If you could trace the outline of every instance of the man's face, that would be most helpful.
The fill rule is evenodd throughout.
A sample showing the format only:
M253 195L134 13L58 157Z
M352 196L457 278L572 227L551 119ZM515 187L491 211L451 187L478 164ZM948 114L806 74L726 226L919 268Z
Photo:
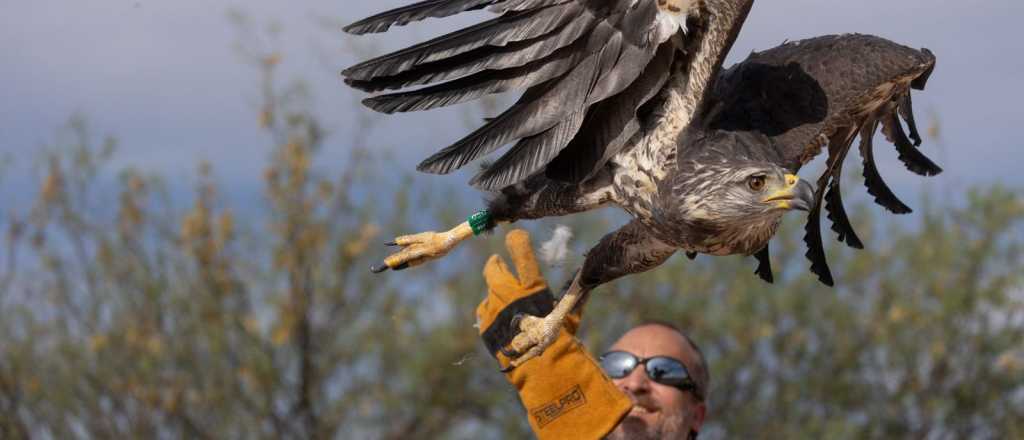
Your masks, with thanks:
M633 400L634 405L631 411L616 428L608 438L613 440L624 439L685 439L691 431L699 431L706 412L706 405L696 399L692 392L653 382L647 375L643 366L638 366L628 375L620 379L613 379L614 383ZM629 352L640 358L656 356L667 356L680 360L689 368L696 364L698 355L682 335L671 329L658 325L645 325L631 330L621 337L610 349Z

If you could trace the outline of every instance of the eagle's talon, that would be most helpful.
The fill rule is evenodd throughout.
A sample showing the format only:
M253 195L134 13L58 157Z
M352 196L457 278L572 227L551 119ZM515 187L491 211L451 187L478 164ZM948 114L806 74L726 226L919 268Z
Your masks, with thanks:
M505 356L511 359L513 359L517 358L522 354L517 351L513 349L506 347L502 347L499 351Z
M538 345L533 347L527 352L523 355L511 361L506 369L510 371L522 365L528 361L543 354L545 349Z
M381 273L386 271L390 268L385 264L382 263L380 264L371 265L370 269L372 273Z
M514 368L540 355L555 342L561 327L561 321L551 316L543 318L530 315L518 314L512 318L512 326L520 332L515 336L507 347L503 347L500 351L511 360L509 365Z
M473 231L470 225L465 222L448 231L442 232L435 232L431 231L408 235L398 236L393 240L385 243L386 247L402 247L384 259L383 266L374 266L374 272L379 273L389 269L397 271L417 266L431 260L440 258L446 255L462 241L473 236Z
M513 330L513 331L517 333L522 330L520 326L522 322L524 317L530 316L522 313L516 313L512 318L510 322L510 326Z
M530 316L522 313L517 313L512 318L509 325L513 333L517 336L522 333L521 324L526 316ZM499 352L511 360L513 360L522 356L523 352L520 351L513 348L509 345L499 349Z

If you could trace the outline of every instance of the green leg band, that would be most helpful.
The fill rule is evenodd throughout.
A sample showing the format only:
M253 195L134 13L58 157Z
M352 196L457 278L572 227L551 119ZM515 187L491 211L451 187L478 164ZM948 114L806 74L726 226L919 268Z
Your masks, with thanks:
M474 236L479 235L493 226L491 215L487 210L481 210L469 216L467 220L473 232Z

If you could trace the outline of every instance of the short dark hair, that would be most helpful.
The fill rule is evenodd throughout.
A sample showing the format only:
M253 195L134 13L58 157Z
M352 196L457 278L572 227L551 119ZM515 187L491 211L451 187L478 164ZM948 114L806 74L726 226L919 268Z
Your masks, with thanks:
M660 326L674 331L681 335L693 349L697 354L696 364L687 366L696 386L695 395L700 401L706 401L710 388L710 375L705 356L700 348L693 339L692 339L676 325L670 322L656 319L644 321L632 328L636 328L646 326Z

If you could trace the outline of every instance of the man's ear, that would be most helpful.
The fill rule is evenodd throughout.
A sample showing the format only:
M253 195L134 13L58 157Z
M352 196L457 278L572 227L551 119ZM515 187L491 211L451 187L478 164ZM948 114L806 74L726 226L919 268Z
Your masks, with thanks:
M702 425L706 417L707 407L706 403L702 402L695 408L694 414L694 418L693 425L694 430L699 432Z

